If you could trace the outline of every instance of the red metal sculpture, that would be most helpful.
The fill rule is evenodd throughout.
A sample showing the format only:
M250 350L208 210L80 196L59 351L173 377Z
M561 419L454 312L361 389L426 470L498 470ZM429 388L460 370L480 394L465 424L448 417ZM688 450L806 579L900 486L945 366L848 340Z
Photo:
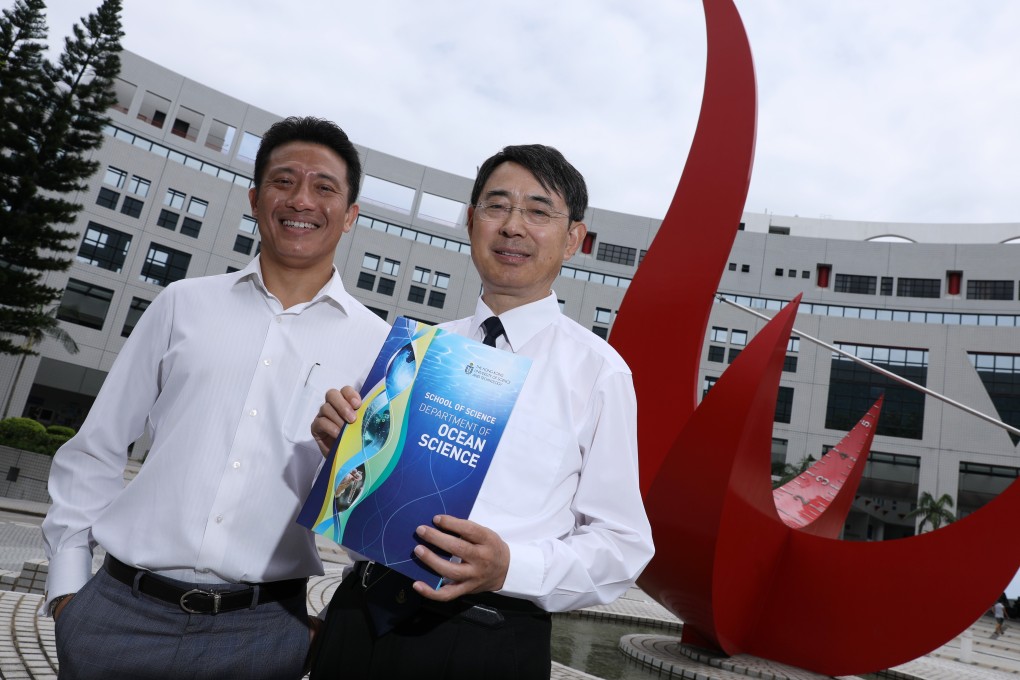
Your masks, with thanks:
M839 675L875 671L913 659L945 643L977 619L1008 583L1020 562L1020 542L1003 538L1003 532L1020 513L1020 485L1014 484L986 507L940 530L907 539L873 543L846 542L834 539L854 487L851 479L821 516L806 524L781 518L769 482L770 446L776 397L783 359L799 300L792 302L758 333L697 407L698 367L713 297L733 243L747 192L754 150L756 94L751 54L740 18L731 0L704 0L708 38L706 82L700 118L687 163L667 215L622 304L610 339L632 367L641 411L639 426L643 491L656 540L657 554L641 578L640 586L684 621L683 642L730 653L748 653L823 673ZM649 341L669 349L667 362L661 353L648 351ZM922 626L915 621L918 611L927 612Z

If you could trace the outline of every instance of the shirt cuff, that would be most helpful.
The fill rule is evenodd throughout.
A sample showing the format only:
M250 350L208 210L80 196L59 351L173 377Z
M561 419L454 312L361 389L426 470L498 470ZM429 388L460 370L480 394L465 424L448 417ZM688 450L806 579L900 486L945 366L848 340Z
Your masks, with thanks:
M53 598L63 594L76 593L92 576L91 566L92 562L92 553L87 547L65 549L50 558L47 577L46 596L39 610L40 615L48 615L48 605Z
M545 561L542 549L538 546L521 544L509 544L510 554L510 562L503 586L497 593L523 599L536 600L541 594L541 590L546 571Z

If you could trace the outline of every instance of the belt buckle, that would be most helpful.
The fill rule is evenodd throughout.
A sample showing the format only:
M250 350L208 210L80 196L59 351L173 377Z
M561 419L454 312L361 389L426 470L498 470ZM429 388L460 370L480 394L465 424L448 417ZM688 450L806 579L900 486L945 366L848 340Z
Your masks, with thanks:
M200 595L211 596L213 599L213 614L217 614L220 610L221 594L215 591L209 591L195 588L186 592L180 597L179 604L182 610L190 614L202 614L204 612L190 608L186 603L187 598L192 595Z

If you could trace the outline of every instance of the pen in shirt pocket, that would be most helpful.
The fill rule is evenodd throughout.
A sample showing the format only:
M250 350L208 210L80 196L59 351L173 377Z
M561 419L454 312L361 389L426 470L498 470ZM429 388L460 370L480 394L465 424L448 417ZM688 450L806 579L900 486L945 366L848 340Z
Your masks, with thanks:
M309 386L312 382L312 378L321 364L319 362L315 362L310 368L305 381L304 384L305 387Z

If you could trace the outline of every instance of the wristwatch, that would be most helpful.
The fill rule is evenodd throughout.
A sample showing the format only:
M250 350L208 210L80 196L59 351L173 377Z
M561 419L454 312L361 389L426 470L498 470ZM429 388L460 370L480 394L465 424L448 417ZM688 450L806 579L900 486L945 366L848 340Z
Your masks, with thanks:
M57 608L61 602L73 596L76 593L68 593L58 596L54 597L50 602L48 608L48 613L50 617L53 617Z

